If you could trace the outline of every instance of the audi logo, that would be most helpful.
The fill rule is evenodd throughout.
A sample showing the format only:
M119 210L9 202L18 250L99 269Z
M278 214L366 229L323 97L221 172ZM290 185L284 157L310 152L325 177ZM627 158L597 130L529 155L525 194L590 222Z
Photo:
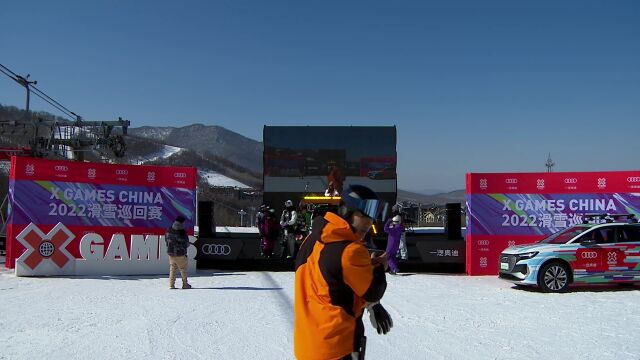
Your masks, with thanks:
M586 252L582 252L581 257L583 259L593 259L597 258L597 252L593 251L584 251Z
M174 173L174 177L179 178L186 178L187 174L186 176L186 173Z
M628 177L627 180L627 182L632 183L636 183L640 182L640 177Z
M120 170L115 170L116 175L128 175L128 170L118 169Z
M203 254L210 255L230 255L231 251L231 247L229 245L221 244L204 244L201 248Z
M53 168L57 171L68 171L68 167L66 166L61 165L57 165Z
M565 184L576 184L578 182L577 178L565 178L564 181Z
M516 184L518 183L518 179L514 178L507 178L509 179L505 179L505 183L508 184Z
M478 240L477 243L480 246L485 246L489 245L489 240Z

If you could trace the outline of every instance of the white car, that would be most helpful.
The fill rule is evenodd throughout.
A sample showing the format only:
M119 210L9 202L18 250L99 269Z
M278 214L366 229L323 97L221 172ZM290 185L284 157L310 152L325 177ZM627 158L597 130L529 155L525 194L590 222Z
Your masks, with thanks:
M627 283L640 282L640 224L620 223L606 223L604 224L586 224L575 226L549 236L537 243L510 247L504 250L500 256L500 264L499 277L516 284L536 286L544 292L565 292L572 283L592 284L597 283Z

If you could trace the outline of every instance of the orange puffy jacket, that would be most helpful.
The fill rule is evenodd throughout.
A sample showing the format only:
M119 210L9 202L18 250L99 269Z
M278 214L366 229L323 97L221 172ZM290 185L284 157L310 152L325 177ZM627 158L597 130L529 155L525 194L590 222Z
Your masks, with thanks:
M317 360L339 359L359 349L364 330L362 315L366 302L375 302L381 300L387 285L383 266L373 266L369 253L362 241L358 239L347 222L335 214L329 212L323 217L319 217L314 220L312 232L302 244L296 260L294 308L295 313L294 326L294 350L296 358L300 360Z

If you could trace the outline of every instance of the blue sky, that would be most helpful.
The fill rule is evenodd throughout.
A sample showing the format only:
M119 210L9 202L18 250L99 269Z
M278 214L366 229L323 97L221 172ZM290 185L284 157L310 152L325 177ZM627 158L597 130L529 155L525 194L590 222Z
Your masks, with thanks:
M113 120L120 116L130 120L133 126L182 126L194 123L219 125L261 142L263 125L396 125L398 129L398 184L401 189L429 191L463 189L467 172L523 172L546 171L544 164L550 152L558 171L631 170L640 169L639 115L640 109L640 2L636 1L128 1L7 1L0 4L0 63L22 75L31 74L40 89L87 120ZM0 73L0 104L24 107L25 90ZM35 97L31 108L56 113L55 109Z

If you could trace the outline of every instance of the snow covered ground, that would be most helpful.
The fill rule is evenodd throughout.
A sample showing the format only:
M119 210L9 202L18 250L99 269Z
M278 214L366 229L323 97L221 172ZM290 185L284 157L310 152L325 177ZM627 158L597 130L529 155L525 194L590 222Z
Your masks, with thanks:
M232 187L242 189L250 189L250 187L238 181L218 173L214 171L208 170L198 170L199 176L203 177L211 186L228 187Z
M132 164L142 164L148 162L153 161L160 158L166 158L171 156L183 150L182 148L168 145L163 145L163 148L159 152L153 153L143 157L139 156L131 159Z
M0 271L0 359L113 359L292 359L293 291L293 272L199 271L191 276L192 290L168 290L166 276L45 278L18 278L3 267ZM394 319L394 329L385 336L376 334L367 321L367 359L639 359L640 288L582 288L560 295L517 289L494 277L470 277L462 275L406 274L388 278L389 286L383 302Z

